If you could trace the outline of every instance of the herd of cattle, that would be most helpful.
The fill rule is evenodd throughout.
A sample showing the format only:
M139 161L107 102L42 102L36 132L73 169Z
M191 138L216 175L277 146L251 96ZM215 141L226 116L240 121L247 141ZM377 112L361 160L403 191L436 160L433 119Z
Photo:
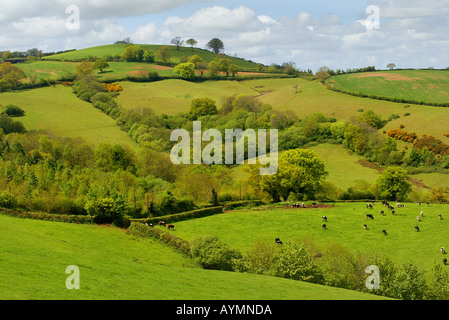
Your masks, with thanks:
M396 208L392 206L386 201L382 201L381 204L389 210L390 210L392 215L396 213L395 209L405 207L405 205L400 203L396 203ZM165 227L169 230L174 230L175 226L172 224L167 224L163 221L159 221L157 226ZM306 208L306 205L304 203L298 204L300 203L294 203L293 206L295 208ZM366 208L370 209L374 209L374 202L366 203ZM419 216L417 216L417 222L421 221L421 217L425 217L423 211L421 211ZM283 243L278 237L275 240L276 245L282 245ZM373 214L366 214L366 218L369 219L374 220ZM327 223L327 217L322 215L322 221ZM415 231L419 233L420 229L419 226L415 226ZM441 253L446 254L444 247L440 248ZM362 226L366 231L368 228L367 223ZM383 228L382 232L386 237L387 231ZM445 257L442 264L447 265L447 260ZM327 225L323 223L322 228L327 230ZM384 209L380 211L380 215L385 215ZM443 219L441 213L437 216L441 220ZM146 226L153 227L153 224L146 223ZM420 206L422 202L418 201L418 205ZM429 202L426 202L427 206L430 206Z

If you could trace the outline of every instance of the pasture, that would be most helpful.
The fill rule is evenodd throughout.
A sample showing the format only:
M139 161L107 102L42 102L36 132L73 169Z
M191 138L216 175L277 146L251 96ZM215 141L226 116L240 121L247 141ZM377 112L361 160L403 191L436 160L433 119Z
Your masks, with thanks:
M188 258L159 243L146 238L127 234L125 230L105 226L81 225L16 218L0 214L0 222L2 229L0 236L1 243L9 245L0 247L0 269L3 275L0 279L0 299L21 300L200 300L225 300L230 298L240 300L335 300L343 298L349 300L374 300L383 298L374 295L291 280L251 274L205 270L199 268ZM66 268L70 265L77 265L80 271L80 290L66 290Z
M394 71L385 71L349 74L335 76L328 80L329 85L337 89L341 89L355 93L361 93L393 98L402 98L412 100L427 102L447 103L449 100L449 93L447 89L449 84L449 72L444 70L396 70Z
M95 145L104 142L125 145L133 148L137 146L132 139L123 131L119 127L114 120L99 110L92 107L92 105L77 98L71 88L59 85L55 87L47 87L30 90L0 93L0 104L4 105L13 104L21 107L25 112L25 116L19 119L24 125L27 130L43 130L52 132L62 137L80 137L90 144Z
M441 247L449 248L449 240L446 235L449 227L449 205L430 204L428 208L426 204L406 203L404 208L395 208L396 213L394 215L377 201L373 209L367 209L364 203L338 203L326 208L259 207L255 209L243 209L198 219L175 223L175 231L170 231L175 235L187 240L192 240L199 234L208 234L217 236L228 244L245 252L258 240L273 244L276 238L280 238L284 242L300 242L304 240L313 241L318 248L324 249L326 245L334 243L340 244L354 254L359 253L370 253L385 254L395 262L401 264L412 261L429 271L435 261L442 264L442 259L447 256L440 252ZM322 216L327 216L327 230L322 229ZM423 210L424 216L419 223L417 218ZM367 219L366 214L373 214L374 220ZM419 226L420 232L414 230L415 226ZM443 220L439 219L437 214L442 214ZM363 227L364 223L369 227L366 231ZM386 215L379 214L382 209ZM381 233L385 228L387 235Z
M63 61L80 60L88 58L94 58L115 57L121 55L124 51L127 45L125 44L114 44L110 45L104 45L73 51L51 56L45 57L43 59L59 60ZM213 60L217 57L217 54L209 51L197 48L191 48L187 46L182 46L178 51L175 46L169 45L159 45L137 44L145 50L150 50L157 52L162 47L169 47L171 57L169 63L174 64L178 64L181 62L182 58L194 55L200 56L204 61L209 62ZM255 62L248 61L234 56L229 56L228 58L241 69L255 69L257 65Z

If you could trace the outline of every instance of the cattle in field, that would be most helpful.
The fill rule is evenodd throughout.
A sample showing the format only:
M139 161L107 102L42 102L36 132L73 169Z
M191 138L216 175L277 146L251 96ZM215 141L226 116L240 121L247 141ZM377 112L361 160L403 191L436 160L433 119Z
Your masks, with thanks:
M322 227L322 229L327 229L327 228L326 224L323 224Z
M420 231L420 228L417 226L415 226L415 231L418 232Z
M159 221L158 224L158 226L161 226L166 227L166 223L163 221Z
M366 214L367 219L372 219L373 221L374 218L372 214Z
M446 265L447 264L447 260L445 257L443 260L443 264Z
M386 229L382 230L382 233L385 235L387 235L387 231L385 230Z
M442 219L442 215L440 213L438 216L441 221Z
M420 221L421 220L420 216L417 216L417 221Z
M327 222L327 216L323 216L322 219L322 221Z
M284 243L278 238L276 238L275 241L276 245L281 245Z
M443 247L441 247L440 250L442 254L445 254L445 248Z
M368 228L366 224L363 225L365 226L363 226L366 231L367 229Z
M373 209L373 205L371 203L367 203L366 206L366 208Z
M167 229L170 230L174 230L174 228L175 228L173 224L169 224L168 226L167 224Z

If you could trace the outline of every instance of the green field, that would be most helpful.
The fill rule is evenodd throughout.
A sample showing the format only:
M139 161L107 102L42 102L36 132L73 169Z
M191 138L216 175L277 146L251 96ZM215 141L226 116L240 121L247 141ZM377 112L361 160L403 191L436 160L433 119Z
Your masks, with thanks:
M0 239L3 244L0 249L0 269L2 273L0 280L0 300L132 300L242 300L336 300L341 299L354 300L381 299L378 296L291 280L250 274L204 270L196 267L190 259L160 244L148 239L127 234L125 230L100 226L71 224L14 218L0 214L0 224L2 228ZM68 276L65 272L69 265L78 265L80 272L80 290L67 290L65 284Z
M55 87L47 87L30 90L0 93L0 104L4 105L13 104L21 107L27 114L19 119L25 126L27 130L44 130L52 132L62 137L81 137L90 144L95 145L102 142L125 145L132 147L137 146L126 133L119 128L115 121L97 109L93 108L91 104L83 101L76 97L71 88L65 87L60 85Z
M396 71L385 71L349 74L341 75L332 77L328 82L333 88L344 90L355 93L361 93L393 98L403 98L409 100L413 100L426 102L449 103L449 94L448 90L449 82L449 72L438 70L398 70Z
M106 45L88 48L69 52L51 56L45 57L43 59L53 59L66 61L75 60L80 60L91 57L98 58L102 58L108 56L114 56L121 55L124 51L127 45L125 44ZM196 48L191 49L190 47L181 47L179 51L177 50L175 46L159 45L137 44L145 50L151 50L155 52L161 48L166 46L170 48L170 55L171 53L170 63L176 64L180 63L182 58L194 55L200 56L204 61L209 62L213 60L217 57L217 54L209 51ZM239 58L233 57L228 57L235 64L239 67L245 69L254 69L257 65L256 63Z
M278 237L285 242L301 241L305 239L312 239L320 249L331 243L339 243L354 253L384 253L394 261L399 264L413 261L428 271L433 265L434 261L441 263L443 256L440 251L440 247L448 247L447 231L449 227L449 219L445 216L449 206L432 204L428 207L424 205L419 206L415 203L407 203L404 208L398 208L394 216L379 203L375 204L374 209L366 209L365 203L338 203L332 208L288 209L275 208L266 210L262 207L258 210L252 209L228 212L208 217L175 223L176 228L173 234L187 240L191 240L199 234L206 234L215 235L233 247L246 251L259 240L271 243ZM322 229L322 216L328 216L327 230ZM367 220L366 213L372 213L375 220ZM419 223L416 218L423 210L424 216ZM421 232L415 232L414 228L417 224L420 228ZM382 229L387 230L387 237L382 234ZM439 220L438 214L443 214L443 220ZM381 210L385 210L385 217L380 214ZM364 224L368 224L368 230L363 229Z

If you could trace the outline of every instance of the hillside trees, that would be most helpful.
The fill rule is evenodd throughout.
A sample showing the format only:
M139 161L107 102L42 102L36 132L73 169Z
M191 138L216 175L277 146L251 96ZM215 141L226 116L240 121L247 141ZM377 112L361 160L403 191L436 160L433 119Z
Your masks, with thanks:
M189 63L182 63L177 65L174 69L174 71L181 79L190 80L194 79L195 75L195 66L193 63L187 62Z
M184 39L183 41L180 37L176 37L171 40L171 44L175 45L176 46L176 50L178 50L179 51L181 46L184 44Z
M196 40L192 38L191 38L187 40L186 43L191 46L193 52L193 50L194 46L198 43L197 40Z
M169 49L169 47L165 46L163 47L161 47L156 53L155 58L160 61L165 65L169 62L171 55Z
M188 116L189 119L193 121L198 119L199 117L218 114L218 112L215 101L211 99L207 98L202 98L198 99L195 99L191 101L190 110Z
M15 66L8 62L5 62L0 64L0 81L4 82L3 86L0 82L0 91L4 91L6 89L13 89L13 90L17 89L19 85L21 80L26 77L25 73L19 68Z
M217 54L223 51L224 49L224 45L223 41L217 38L213 38L207 43L206 47L212 51Z
M142 61L142 56L143 58L144 51L140 46L136 45L128 45L125 49L124 53L122 55L123 59L124 59L129 62L137 62Z
M101 74L104 71L102 70L109 68L110 65L109 64L106 60L102 59L97 59L99 60L96 60L92 67L95 70L99 69Z
M411 184L408 180L408 176L407 171L399 167L388 167L376 180L375 184L381 197L388 200L397 201L405 199L408 194L411 190Z

